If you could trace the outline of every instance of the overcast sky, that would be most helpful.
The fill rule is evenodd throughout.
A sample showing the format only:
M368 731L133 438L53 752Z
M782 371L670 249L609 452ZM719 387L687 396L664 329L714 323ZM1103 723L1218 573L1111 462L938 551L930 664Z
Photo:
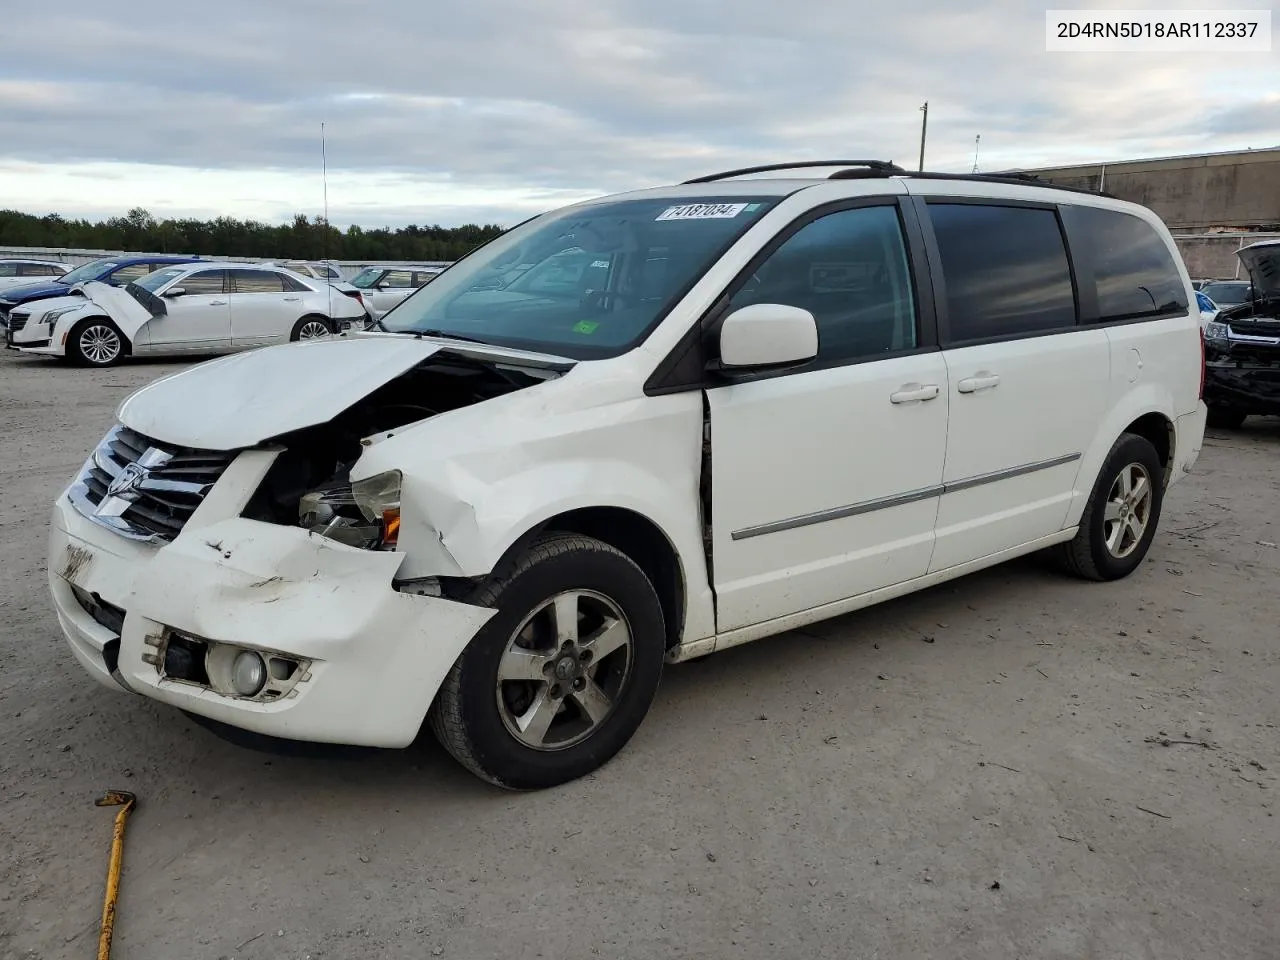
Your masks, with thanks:
M988 169L1268 146L1280 144L1280 75L1276 54L1046 54L1043 5L980 0L861 5L837 0L471 0L457 3L388 0L363 6L350 0L229 0L193 7L166 0L58 0L57 4L5 4L0 65L0 207L99 218L142 205L158 215L235 216L271 221L322 211L320 124L326 123L330 216L335 224L510 222L574 199L682 179L735 165L817 157L876 157L916 166L922 101L930 101L927 167L970 170L976 134L981 134L980 167ZM1233 0L1231 8L1267 7L1256 0Z

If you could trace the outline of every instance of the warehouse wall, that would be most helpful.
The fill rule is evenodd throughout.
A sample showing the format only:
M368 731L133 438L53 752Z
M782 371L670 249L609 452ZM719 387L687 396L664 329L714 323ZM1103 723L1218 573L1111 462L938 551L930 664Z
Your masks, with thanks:
M1106 193L1151 207L1176 232L1210 232L1218 230L1258 229L1280 231L1280 148L1161 159L1040 169L1024 171L1057 183Z

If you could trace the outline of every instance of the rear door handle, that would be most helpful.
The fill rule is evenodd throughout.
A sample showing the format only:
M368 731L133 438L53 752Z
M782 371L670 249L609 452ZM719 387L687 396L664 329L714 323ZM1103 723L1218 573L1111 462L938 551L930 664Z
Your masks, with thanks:
M216 306L227 305L227 301L214 300L209 302L209 305Z
M300 300L300 297L286 297L282 299L286 302L296 302Z
M960 380L957 385L959 393L973 393L994 388L999 384L1000 378L996 375L984 372L972 377Z
M926 401L936 398L939 394L939 387L935 384L922 385L915 383L904 384L897 392L890 395L891 402L895 404L905 404Z

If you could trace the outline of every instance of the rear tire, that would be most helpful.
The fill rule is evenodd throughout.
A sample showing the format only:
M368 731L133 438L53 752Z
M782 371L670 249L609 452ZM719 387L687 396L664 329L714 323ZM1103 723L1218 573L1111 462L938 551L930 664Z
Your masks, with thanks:
M104 368L120 363L127 353L127 340L116 325L108 317L89 317L77 323L68 336L66 344L66 358L75 365Z
M429 720L437 739L462 765L485 781L513 790L544 789L582 777L606 763L629 741L650 707L660 679L665 655L665 623L656 590L637 564L619 550L593 538L570 534L547 534L491 578L468 601L498 609L454 663L430 711Z
M1229 429L1235 429L1240 427L1248 416L1245 412L1235 408L1216 405L1208 406L1206 422L1207 426L1216 428Z
M328 318L317 315L310 315L300 318L295 324L290 335L290 340L295 342L320 339L324 339L336 335L335 323Z
M1146 556L1158 525L1164 490L1164 468L1154 447L1147 439L1135 434L1125 433L1114 444L1100 472L1074 538L1058 547L1058 559L1067 572L1084 579L1107 581L1126 577L1138 567Z

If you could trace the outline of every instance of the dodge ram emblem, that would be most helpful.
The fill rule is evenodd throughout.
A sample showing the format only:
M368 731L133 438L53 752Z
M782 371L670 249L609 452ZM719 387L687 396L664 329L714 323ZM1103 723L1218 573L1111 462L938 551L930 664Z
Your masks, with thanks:
M107 488L107 496L112 497L123 497L136 490L139 485L148 477L148 470L136 463L129 463L123 467L119 473L113 478Z

